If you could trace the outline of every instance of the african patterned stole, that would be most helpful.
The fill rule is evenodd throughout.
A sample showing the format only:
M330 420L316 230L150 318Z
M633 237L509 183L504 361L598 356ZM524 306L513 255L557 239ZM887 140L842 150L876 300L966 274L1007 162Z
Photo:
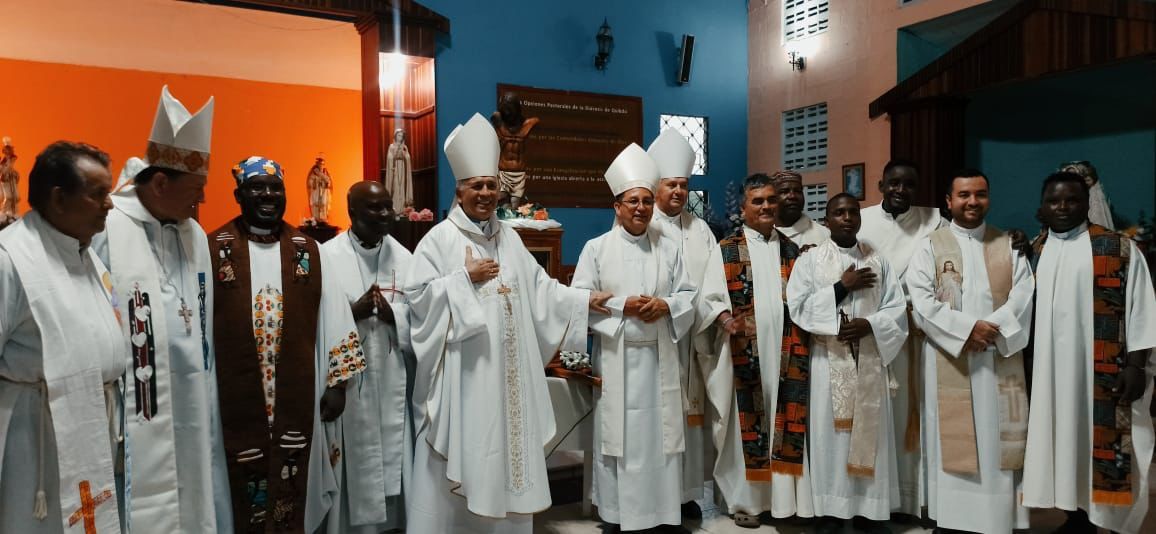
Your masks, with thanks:
M941 467L946 472L970 475L979 474L979 468L968 354L948 355L932 342L937 358L937 390ZM998 390L1000 453L1000 468L1004 470L1022 469L1026 445L1027 423L1027 407L1026 382L1022 351L1007 357L994 356ZM1010 240L1007 234L988 224L983 239L984 257L994 310L1006 304L1013 285ZM951 262L959 277L960 290L964 273L962 252L949 226L931 233L936 279L936 299L946 293L943 282L948 276L938 276L944 269L945 262ZM962 293L958 293L948 303L956 312L962 309Z
M1131 251L1125 237L1099 225L1088 223L1088 230L1092 252L1093 280L1093 324L1092 451L1092 503L1119 506L1129 506L1133 503L1131 466L1133 454L1131 404L1120 405L1120 394L1112 391L1120 371L1126 362L1126 327L1127 275ZM1047 240L1046 233L1033 244L1035 251L1033 263L1037 263Z
M731 335L730 341L739 424L747 481L770 481L774 472L802 477L806 438L809 392L809 351L807 334L792 323L784 297L783 302L783 329L773 443L769 440L760 362L756 336ZM754 320L754 276L743 228L739 227L731 236L719 241L733 314L745 314L752 325ZM782 295L786 296L786 284L795 261L800 253L798 246L776 229L775 233L779 246Z
M322 280L317 242L282 222L280 241L283 304L282 343L274 377L276 398L273 428L269 426L257 345L252 326L253 295L251 289L249 246L245 225L238 217L207 236L215 270L214 331L221 419L236 532L304 532L304 508L308 483L309 461L316 406L315 345ZM304 252L314 261L300 262Z

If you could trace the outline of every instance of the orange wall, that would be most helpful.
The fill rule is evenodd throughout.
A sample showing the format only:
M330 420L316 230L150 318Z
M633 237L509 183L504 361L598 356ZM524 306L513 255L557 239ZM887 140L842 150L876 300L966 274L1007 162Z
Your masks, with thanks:
M162 85L169 84L171 93L195 113L211 94L216 100L209 182L200 219L207 231L213 229L239 213L232 196L234 182L229 171L234 163L253 154L276 159L285 169L288 202L285 219L296 225L309 214L305 179L317 153L324 153L335 186L329 222L343 228L349 225L344 196L351 184L361 179L361 157L360 91L206 76L188 75L0 59L0 71L5 82L0 87L0 136L10 136L19 156L17 167L22 177L21 194L26 197L26 179L37 153L50 143L60 139L86 141L111 153L114 180L128 157L143 156ZM22 199L21 211L28 209Z

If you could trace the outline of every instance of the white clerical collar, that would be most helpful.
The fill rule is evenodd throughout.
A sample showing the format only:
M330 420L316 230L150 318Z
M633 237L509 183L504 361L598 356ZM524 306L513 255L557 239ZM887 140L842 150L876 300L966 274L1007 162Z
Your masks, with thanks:
M478 222L469 218L459 204L451 211L448 219L456 226L463 231L486 237L491 239L500 229L500 224L496 218L496 214L492 215L489 220Z
M617 225L616 229L617 228L621 236L629 242L633 243L637 243L647 237L647 232L645 231L638 235L634 235L629 232L621 225Z
M785 234L789 237L801 235L807 231L812 226L813 222L806 214L802 214L798 220L793 224L791 226L782 228Z
M351 229L349 232L353 247L358 254L367 257L375 257L380 250L384 242L384 237L371 247L367 248L363 245L359 237Z
M1088 229L1087 223L1086 221L1078 226L1065 232L1056 232L1050 229L1048 230L1050 238L1055 238L1065 240L1071 239L1077 237Z
M769 237L756 230L748 225L744 224L743 228L748 238L752 237L761 242L769 242L777 240L777 233L773 227Z
M976 228L970 229L960 226L953 220L950 225L951 231L955 234L976 239L981 239L986 229L986 222L982 223L978 226Z
M48 238L46 244L49 244L60 252L60 256L70 265L75 265L82 263L87 246L82 246L78 240L61 232L35 210L31 210L23 217L27 220L25 224L31 224L44 230L40 233Z
M681 211L672 216L667 214L660 209L655 209L655 216L661 220L671 223L669 224L680 225L681 223L682 213Z

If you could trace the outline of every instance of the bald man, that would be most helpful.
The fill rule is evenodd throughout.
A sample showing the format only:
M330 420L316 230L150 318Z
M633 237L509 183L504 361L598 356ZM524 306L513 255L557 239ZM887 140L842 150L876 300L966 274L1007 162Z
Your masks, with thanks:
M377 181L363 181L353 185L347 195L351 229L322 245L322 253L331 259L357 325L368 367L352 386L344 415L337 426L344 456L335 470L341 490L340 506L330 512L327 527L330 533L372 534L404 528L403 485L408 484L412 442L411 421L407 391L413 367L407 318L408 306L402 293L400 276L408 270L412 254L388 234L394 219L391 194Z

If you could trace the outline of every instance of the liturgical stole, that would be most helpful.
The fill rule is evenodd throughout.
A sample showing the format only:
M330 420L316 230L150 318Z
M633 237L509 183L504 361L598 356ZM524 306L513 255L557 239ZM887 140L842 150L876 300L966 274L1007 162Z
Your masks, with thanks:
M969 475L979 474L979 467L969 367L967 352L953 358L931 343L937 354L937 395L942 469L946 472ZM1000 462L1001 470L1023 469L1027 429L1027 407L1026 384L1022 352L1007 357L995 356L1000 420L999 430L1001 449ZM936 279L935 286L937 298L944 294L948 304L958 312L962 307L962 277L966 276L961 250L950 228L945 226L931 234ZM1007 234L988 224L983 239L984 258L995 311L1006 303L1013 284L1010 239ZM945 272L945 262L950 262L959 279L954 281ZM957 283L958 292L953 293L948 287Z
M1120 405L1121 392L1112 392L1119 373L1126 363L1126 323L1127 277L1131 248L1123 236L1101 226L1089 223L1088 229L1092 253L1093 279L1093 309L1094 319L1093 336L1092 481L1092 503L1129 507L1133 503L1132 490L1132 460L1134 453L1132 437L1131 404ZM1047 240L1047 233L1034 243L1034 261L1038 262Z
M275 411L272 429L266 412L261 369L253 328L249 243L245 225L238 217L208 236L215 267L214 331L222 427L236 532L304 532L304 508L308 483L309 462L316 407L315 345L322 280L317 243L283 222L279 236L283 303L282 343L275 370Z
M792 323L784 297L782 344L779 371L779 384L772 442L765 406L763 386L760 373L760 357L755 336L730 336L730 342L738 416L747 481L770 481L773 473L789 474L798 477L802 476L805 454L809 396L809 339L807 334ZM744 231L741 227L733 234L719 242L733 315L746 315L750 324L754 323L754 277ZM800 253L798 246L776 229L779 248L782 295L786 296L786 284L794 264Z

